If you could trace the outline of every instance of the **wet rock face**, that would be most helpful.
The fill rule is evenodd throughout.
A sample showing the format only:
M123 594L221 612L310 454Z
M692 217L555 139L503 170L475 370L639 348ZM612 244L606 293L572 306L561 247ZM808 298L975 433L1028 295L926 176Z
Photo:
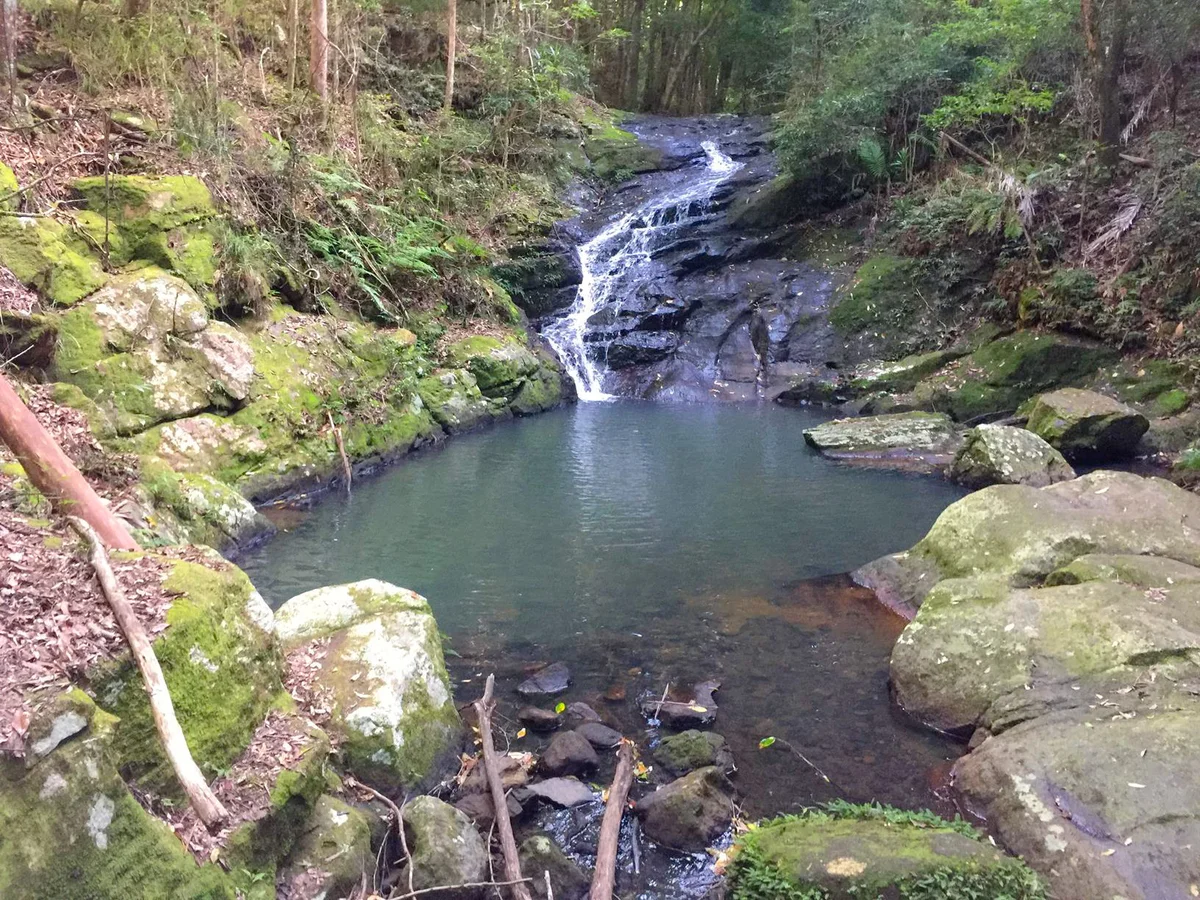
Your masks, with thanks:
M552 320L574 301L577 284L587 276L563 260L564 246L577 246L650 197L681 191L699 176L707 160L701 142L711 141L742 166L705 201L691 201L666 211L653 223L635 219L631 229L657 228L645 258L624 271L598 273L612 282L611 299L587 323L584 339L589 356L608 371L605 389L622 395L673 400L772 398L802 380L826 378L844 359L843 345L827 322L828 309L839 278L797 258L781 228L804 212L806 196L789 181L778 177L773 157L767 151L766 120L726 117L674 120L647 117L633 120L625 126L662 157L661 168L641 175L617 189L592 213L566 224L529 266L535 289L523 304L531 316Z

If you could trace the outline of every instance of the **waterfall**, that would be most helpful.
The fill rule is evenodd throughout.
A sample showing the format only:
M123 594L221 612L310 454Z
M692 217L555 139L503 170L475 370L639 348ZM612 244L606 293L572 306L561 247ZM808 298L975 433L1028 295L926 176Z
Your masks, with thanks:
M679 238L679 233L708 213L714 191L742 166L720 151L715 142L707 141L702 144L708 162L698 176L648 201L633 211L609 224L590 240L578 248L582 277L574 302L564 315L545 326L543 335L556 351L574 382L581 401L607 400L613 397L603 390L604 370L589 351L585 338L589 319L618 297L624 275L650 261L653 251Z

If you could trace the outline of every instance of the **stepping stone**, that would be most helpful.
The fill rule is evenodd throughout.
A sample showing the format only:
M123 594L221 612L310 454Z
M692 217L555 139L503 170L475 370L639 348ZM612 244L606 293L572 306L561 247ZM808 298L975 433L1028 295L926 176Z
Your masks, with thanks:
M552 695L566 691L570 683L570 672L565 663L556 662L547 666L519 685L516 691L525 696Z
M584 784L574 777L555 777L531 784L525 789L528 793L561 807L567 808L591 802L596 798L593 792Z

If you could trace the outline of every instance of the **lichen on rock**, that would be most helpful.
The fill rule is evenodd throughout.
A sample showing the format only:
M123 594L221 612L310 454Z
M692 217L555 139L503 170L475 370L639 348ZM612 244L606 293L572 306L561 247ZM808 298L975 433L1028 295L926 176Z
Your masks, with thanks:
M1033 487L1041 487L1075 478L1075 472L1058 451L1032 432L1010 426L985 424L972 429L967 435L965 444L956 456L950 468L950 478L973 489L996 484L1023 484Z

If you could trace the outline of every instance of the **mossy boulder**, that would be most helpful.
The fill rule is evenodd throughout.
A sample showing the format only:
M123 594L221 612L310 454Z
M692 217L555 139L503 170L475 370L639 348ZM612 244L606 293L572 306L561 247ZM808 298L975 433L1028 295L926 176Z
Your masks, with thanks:
M485 397L511 399L523 385L526 379L537 372L541 364L536 354L523 344L513 338L502 339L486 335L476 335L454 343L447 350L447 357L454 366L468 369L475 378L479 389Z
M431 796L420 796L405 805L403 812L403 825L410 854L411 873L401 872L402 883L411 883L416 890L466 884L478 884L487 880L488 866L488 852L482 838L466 815L452 806ZM437 892L454 900L474 900L484 895L481 888L459 888Z
M418 383L418 393L423 403L438 424L449 433L460 433L490 422L504 414L503 406L485 398L479 389L475 376L465 369L439 370Z
M944 414L921 412L907 412L865 417L840 419L821 424L804 432L805 441L826 456L843 461L926 470L949 464L962 443L962 438L952 420Z
M176 471L158 460L150 459L143 463L141 488L158 514L158 520L145 523L144 530L153 535L180 543L200 543L222 549L243 546L272 531L269 521L233 487L208 475Z
M891 392L900 393L910 391L923 379L931 375L965 354L964 350L949 349L908 356L894 362L865 366L853 376L852 385L859 393Z
M522 872L531 877L530 891L536 900L580 900L588 894L590 880L573 860L565 854L552 838L544 834L535 834L524 840L519 847L519 861ZM549 885L543 873L548 873Z
M236 893L230 878L216 865L199 865L166 824L151 817L128 790L117 771L122 761L116 735L119 723L78 691L71 691L35 717L30 734L42 748L25 763L7 756L0 763L0 895L25 900L58 900L69 897L122 900L132 897L169 897L193 900L234 900Z
M167 629L155 638L154 647L191 753L207 775L227 768L242 751L281 689L281 662L272 636L266 628L265 604L243 571L216 557L209 563L163 559L170 568L162 587L176 597L166 615ZM121 718L115 729L114 747L125 773L160 793L175 797L180 791L160 745L140 675L131 659L127 656L103 664L90 674L91 690L99 705Z
M215 270L213 239L204 224L217 214L212 196L202 181L191 176L114 175L107 180L101 176L80 179L73 184L73 192L82 203L83 212L78 215L79 225L99 243L108 237L110 262L119 266L138 260L148 261L179 274L195 285L211 284Z
M984 424L967 433L966 442L955 458L949 473L952 479L971 488L985 487L994 484L1022 484L1034 487L1041 487L1075 478L1075 472L1058 451L1030 431L1009 426Z
M620 180L638 174L659 169L663 164L663 155L661 151L641 142L634 134L619 127L620 114L607 110L588 110L581 120L584 130L584 152L596 177L605 181Z
M840 334L851 336L868 336L885 343L887 332L903 331L911 323L920 302L916 287L916 261L908 258L879 253L867 259L838 294L830 313L829 321Z
M701 731L692 729L665 737L654 750L654 759L666 770L677 776L705 767L714 766L726 774L731 774L735 769L733 756L724 737L713 732Z
M18 194L20 186L15 174L8 165L0 162L0 201L0 209L11 211L17 210L20 205L20 198Z
M976 897L1042 900L1047 895L1038 877L1018 860L1009 857L960 825L941 821L932 816L868 807L863 815L817 812L769 821L743 835L735 845L728 889L732 900L827 900L892 896L923 900Z
M286 896L334 898L348 896L359 886L364 876L371 882L375 875L375 856L371 849L372 829L366 813L336 797L323 795L318 798L304 827L281 872L279 883L287 892Z
M660 845L676 850L701 852L729 827L734 814L733 787L724 773L717 767L711 766L696 770L660 788L638 801L636 811L647 836Z
M1136 410L1103 394L1075 388L1064 388L1032 398L1020 411L1027 417L1027 428L1042 438L1069 459L1094 463L1129 457L1133 454L1140 440L1149 427L1149 420Z
M276 632L287 647L328 635L331 639L318 682L329 691L333 702L332 727L338 734L346 766L354 775L384 791L397 793L436 781L455 760L462 738L462 726L453 699L437 626L426 600L415 593L380 581L370 580L309 591L285 602L275 614Z
M51 303L61 306L71 306L99 289L107 279L98 259L86 243L66 226L52 218L0 215L0 263L9 268L22 283L38 292Z
M243 336L227 324L211 322L204 304L187 283L158 270L148 270L121 277L61 317L52 375L58 380L78 386L98 407L103 417L100 430L126 436L158 423L195 414L208 409L233 409L247 399L255 374L254 352Z
M1013 412L1026 400L1040 392L1084 382L1095 375L1098 369L1115 359L1114 351L1097 343L1050 332L1023 331L991 342L919 383L913 391L912 400L919 407L949 412L958 422Z

